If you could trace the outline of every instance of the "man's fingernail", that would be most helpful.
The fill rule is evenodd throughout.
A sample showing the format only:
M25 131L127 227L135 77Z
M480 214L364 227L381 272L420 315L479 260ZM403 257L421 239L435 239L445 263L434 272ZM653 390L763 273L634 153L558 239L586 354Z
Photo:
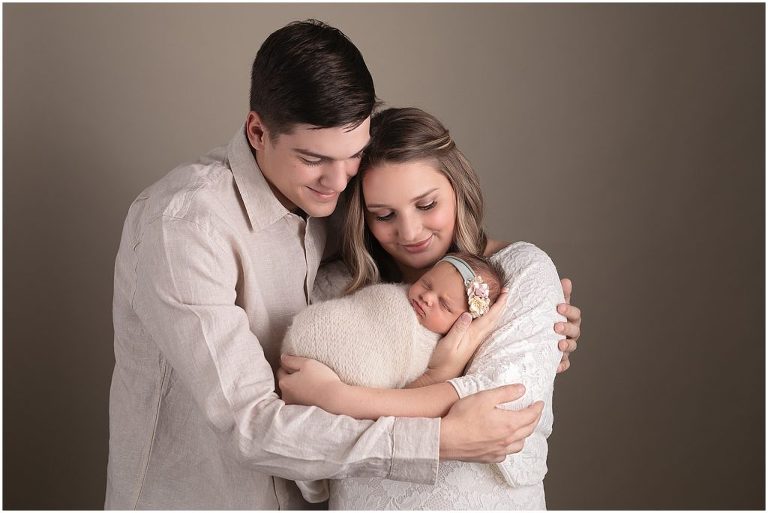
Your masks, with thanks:
M562 314L564 314L566 310L566 305L562 304L558 306L558 312Z
M558 323L559 324L556 324L555 330L556 332L561 334L564 332L564 328L563 325Z
M468 324L471 322L472 318L470 314L466 312L463 312L461 316L461 320L464 324Z

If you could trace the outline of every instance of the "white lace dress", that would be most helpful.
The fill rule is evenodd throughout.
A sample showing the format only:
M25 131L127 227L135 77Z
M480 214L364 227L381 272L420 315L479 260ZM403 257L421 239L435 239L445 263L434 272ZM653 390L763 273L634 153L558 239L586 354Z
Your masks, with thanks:
M351 478L330 481L330 509L347 510L530 510L546 508L543 481L546 472L547 440L553 425L552 400L554 378L561 354L557 347L558 336L553 329L554 322L565 319L556 312L556 305L564 301L557 271L550 258L541 250L529 243L520 242L509 245L491 257L505 268L510 295L507 307L497 329L478 350L464 376L451 380L460 397L506 384L523 383L527 391L522 398L505 406L511 409L522 409L538 399L544 401L545 405L540 422L520 453L508 456L504 462L497 464L479 464L449 461L441 461L436 482L433 486L373 478ZM322 299L337 294L346 282L341 265L333 264L320 269L314 293Z

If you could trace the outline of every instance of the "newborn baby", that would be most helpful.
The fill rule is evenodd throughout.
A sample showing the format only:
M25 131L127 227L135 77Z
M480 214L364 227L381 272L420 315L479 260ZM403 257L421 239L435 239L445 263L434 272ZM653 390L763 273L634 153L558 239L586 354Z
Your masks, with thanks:
M382 388L400 388L424 374L437 341L447 333L461 314L468 311L474 319L484 314L498 297L505 280L501 268L486 259L466 253L456 253L442 258L414 284L378 284L363 288L351 295L311 305L295 316L283 342L283 352L317 360L334 370L342 382L352 385ZM328 498L328 483L324 481L296 482L308 502L319 502Z
M334 370L342 381L351 385L384 388L401 388L421 375L426 368L436 343L447 332L462 313L469 311L474 319L487 312L490 306L498 297L504 282L502 270L486 259L466 253L456 253L442 258L414 284L379 284L366 287L351 295L311 305L295 317L284 339L283 352L318 360Z

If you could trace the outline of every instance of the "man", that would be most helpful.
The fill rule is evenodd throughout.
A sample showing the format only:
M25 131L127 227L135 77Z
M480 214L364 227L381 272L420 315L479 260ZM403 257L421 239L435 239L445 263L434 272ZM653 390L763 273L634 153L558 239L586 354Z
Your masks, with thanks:
M318 22L293 23L268 36L253 64L250 112L244 129L239 130L226 148L215 149L196 163L179 167L140 194L129 209L116 261L114 311L116 361L110 396L110 445L106 507L118 509L280 509L305 506L291 480L371 475L426 484L435 480L439 458L498 462L506 453L518 451L538 420L540 404L518 412L498 410L494 405L516 399L523 392L517 387L504 387L460 400L444 419L384 418L372 422L331 415L317 408L284 405L275 392L274 370L279 366L280 342L293 316L307 305L325 243L324 218L334 211L339 194L357 171L360 156L369 140L369 121L376 100L372 79L357 48L339 31ZM459 325L452 336L463 334Z

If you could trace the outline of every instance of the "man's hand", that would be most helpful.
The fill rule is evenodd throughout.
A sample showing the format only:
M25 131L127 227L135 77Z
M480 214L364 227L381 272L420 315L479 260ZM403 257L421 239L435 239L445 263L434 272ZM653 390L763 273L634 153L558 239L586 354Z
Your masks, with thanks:
M446 335L438 341L430 359L427 369L423 375L407 385L406 388L420 387L443 382L462 375L465 367L477 349L495 329L506 306L508 295L508 289L504 288L499 296L487 313L476 319L472 320L470 314L465 312L460 316Z
M284 354L281 358L281 368L277 370L278 384L281 391L282 399L288 404L295 404L311 406L317 406L331 413L337 413L336 402L341 396L341 390L347 386L340 381L336 373L325 365L315 360Z
M524 394L525 388L521 385L509 385L477 393L460 400L453 405L448 414L441 422L440 439L440 459L488 463L503 461L507 454L519 452L523 447L525 438L532 433L539 421L543 407L543 402L539 401L522 410L516 411L501 409L496 405L516 400Z
M571 353L577 349L577 341L580 336L581 312L579 308L571 305L572 283L570 279L564 278L561 282L565 299L565 303L557 305L557 311L566 317L567 322L557 322L554 327L557 333L566 337L565 339L559 341L558 347L563 353L562 358L557 370L558 373L565 371L570 367L570 363L569 358Z

